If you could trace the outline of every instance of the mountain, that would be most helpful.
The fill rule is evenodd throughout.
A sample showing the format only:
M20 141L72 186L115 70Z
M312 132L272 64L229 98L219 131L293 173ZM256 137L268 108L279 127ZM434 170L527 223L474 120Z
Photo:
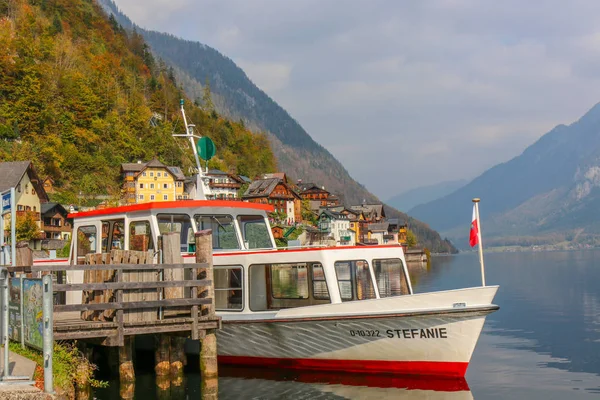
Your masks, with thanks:
M437 200L415 207L412 211L413 216L427 222L433 227L455 238L467 237L471 212L471 198L481 197L482 230L485 236L492 237L494 244L535 244L569 242L595 245L600 243L600 141L600 104L597 104L578 120L570 125L559 125L544 135L520 155L507 162L495 166L455 192Z
M362 185L354 180L340 162L324 148L313 140L297 121L264 92L256 86L234 62L216 50L199 42L184 40L168 34L140 28L121 12L112 0L98 0L102 7L118 21L124 28L141 34L150 46L154 55L167 63L188 95L204 106L203 92L207 85L210 89L214 104L219 114L225 115L232 119L243 121L244 125L266 133L278 162L278 168L293 179L315 182L325 186L327 190L339 196L345 204L377 203L381 201ZM396 210L390 209L389 215L408 222L423 245L435 252L452 252L456 250L450 243L442 239L426 225Z
M120 163L157 158L167 164L181 167L186 173L194 164L192 152L187 143L171 136L173 132L185 132L179 108L179 100L185 97L166 65L154 59L142 37L134 32L127 32L105 13L95 2L87 0L65 0L37 1L16 0L0 2L0 146L0 161L32 160L41 178L53 177L58 194L53 194L53 200L66 203L81 204L82 199L103 195L117 200L120 196ZM265 135L253 133L241 123L207 113L186 99L186 113L195 121L197 128L207 133L223 151L211 162L212 166L232 169L243 175L266 173L275 170L275 159Z
M419 187L409 190L392 197L387 202L387 204L400 210L406 210L410 214L410 210L414 207L421 204L427 203L451 193L460 187L465 185L468 181L462 179L460 180L446 181L431 185Z

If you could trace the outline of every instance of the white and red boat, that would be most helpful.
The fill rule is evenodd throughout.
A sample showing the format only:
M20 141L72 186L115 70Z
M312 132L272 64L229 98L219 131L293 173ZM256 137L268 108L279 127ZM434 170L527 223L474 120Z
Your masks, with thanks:
M414 295L402 247L397 245L278 249L269 226L268 214L272 209L271 205L219 200L182 201L145 203L71 214L74 221L71 262L81 262L85 254L106 252L115 247L126 250L156 249L159 235L169 232L180 232L180 242L185 261L194 263L193 250L194 232L212 228L215 296L216 310L224 324L218 334L218 354L220 363L227 364L275 366L300 369L406 374L419 374L460 377L464 376L487 315L499 309L492 301L499 287L487 286ZM67 272L68 283L82 283L82 273ZM69 292L67 303L81 303L81 293ZM199 166L198 193L205 195Z
M487 314L499 309L492 302L498 287L490 286L417 294L413 293L402 247L397 245L277 249L269 226L267 213L272 206L235 201L192 200L186 201L146 203L72 214L74 226L72 258L79 260L89 252L107 252L112 247L135 250L143 242L146 249L156 249L157 237L168 231L180 232L182 251L191 250L194 231L213 229L215 300L217 313L222 317L223 327L218 333L219 362L226 364L256 365L318 370L431 375L464 377ZM84 276L67 273L68 282L81 282ZM68 303L78 303L82 297L71 291ZM195 262L192 253L183 256L186 262ZM145 241L139 242L140 235L145 235Z

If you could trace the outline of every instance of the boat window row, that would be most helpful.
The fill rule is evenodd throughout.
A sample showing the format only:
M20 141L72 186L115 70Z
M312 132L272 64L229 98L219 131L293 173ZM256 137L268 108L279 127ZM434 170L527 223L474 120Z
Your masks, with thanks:
M235 227L236 221L231 215L207 215L197 214L192 218L197 230L212 229L213 251L242 249L241 242L244 249L260 249L273 248L268 227L263 216L257 215L243 215L236 217L242 238L239 238ZM180 233L180 251L185 252L195 252L194 228L190 216L186 214L157 214L158 235L173 232ZM100 252L109 252L113 249L125 249L125 219L120 219L102 221L100 244ZM148 251L156 248L150 220L129 221L129 237L128 250ZM89 253L96 253L98 245L96 227L93 225L79 227L77 231L77 257L83 257Z
M329 304L331 300L324 268L320 262L303 262L301 263L254 264L248 267L249 309L255 312L307 306L321 304ZM337 285L342 301L364 300L376 298L375 289L369 264L366 260L335 261ZM216 311L241 311L245 308L244 301L244 276L242 266L214 266L215 294ZM401 259L374 259L373 270L380 298L410 294Z

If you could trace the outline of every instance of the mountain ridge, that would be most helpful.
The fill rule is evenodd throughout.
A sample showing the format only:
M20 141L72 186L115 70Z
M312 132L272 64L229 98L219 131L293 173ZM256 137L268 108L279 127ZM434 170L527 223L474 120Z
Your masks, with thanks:
M192 98L198 97L203 83L207 78L219 113L241 120L248 126L257 128L267 134L281 170L294 179L316 182L325 186L327 190L338 195L345 204L380 203L379 199L351 177L343 165L328 151L314 140L288 112L281 107L269 96L254 84L236 64L217 50L198 42L180 39L172 35L140 28L121 12L112 0L98 0L107 13L112 14L123 27L137 31L145 38L155 55L171 66L178 74L178 80L185 79L189 86L184 88ZM391 207L387 207L388 216L400 218L408 222L420 241L434 252L455 252L456 249L425 224Z
M453 237L460 237L456 230L468 217L470 198L481 197L482 222L486 234L495 238L501 243L501 239L517 236L548 237L550 241L573 241L572 233L577 231L577 241L586 243L597 242L598 229L595 225L600 219L593 210L600 205L600 102L576 121L568 125L560 124L542 136L513 159L490 168L461 189L440 199L415 207L412 211L412 215L429 223L435 228ZM452 207L465 211L461 214L449 213Z

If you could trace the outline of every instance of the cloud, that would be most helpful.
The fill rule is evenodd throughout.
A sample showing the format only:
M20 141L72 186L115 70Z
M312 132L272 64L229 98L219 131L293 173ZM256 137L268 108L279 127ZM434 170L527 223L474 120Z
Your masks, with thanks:
M213 46L238 62L256 84L268 93L305 127L311 136L337 156L353 176L384 199L412 187L458 178L471 178L496 164L512 158L557 124L575 121L600 99L600 2L547 0L537 2L481 0L426 0L415 2L384 0L321 1L317 0L203 0L152 0L141 5L137 0L116 0L119 7L139 24ZM411 174L401 173L407 167Z
M268 93L275 93L287 87L292 69L291 65L285 63L267 62L253 62L242 60L236 60L236 62L246 73L251 80L259 87Z

